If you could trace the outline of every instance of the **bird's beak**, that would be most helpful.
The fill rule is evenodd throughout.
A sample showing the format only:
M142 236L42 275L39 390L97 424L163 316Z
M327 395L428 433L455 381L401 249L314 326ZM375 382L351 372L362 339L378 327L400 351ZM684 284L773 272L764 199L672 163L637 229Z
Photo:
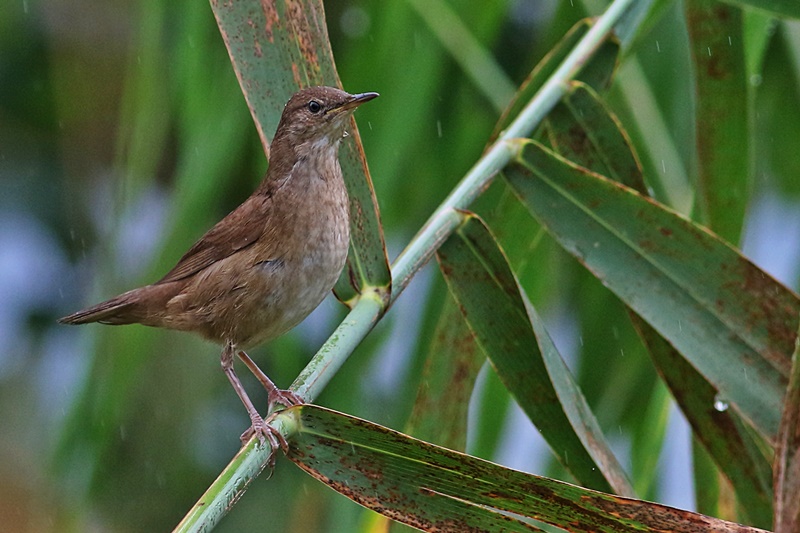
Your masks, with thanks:
M379 96L379 94L375 92L367 92L353 95L346 101L339 106L335 108L330 109L329 112L337 113L355 108L362 104Z

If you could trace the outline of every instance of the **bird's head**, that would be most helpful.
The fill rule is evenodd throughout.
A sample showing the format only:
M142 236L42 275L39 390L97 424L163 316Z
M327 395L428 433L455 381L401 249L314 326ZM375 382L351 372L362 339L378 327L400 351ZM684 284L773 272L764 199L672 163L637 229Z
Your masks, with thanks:
M348 118L358 106L378 96L378 93L370 92L353 95L339 89L330 87L319 86L300 90L292 96L285 106L276 134L276 142L279 136L287 135L292 143L325 143L338 144L344 133Z

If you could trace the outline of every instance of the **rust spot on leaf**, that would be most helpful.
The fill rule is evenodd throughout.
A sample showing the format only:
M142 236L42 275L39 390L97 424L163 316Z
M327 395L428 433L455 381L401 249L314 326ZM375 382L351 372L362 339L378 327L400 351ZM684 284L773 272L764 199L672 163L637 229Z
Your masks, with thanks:
M719 21L726 22L731 18L730 11L730 7L723 4L718 4L713 7L713 14Z
M716 80L723 80L729 78L731 73L730 67L728 64L728 57L720 54L715 54L712 50L712 54L706 62L706 71L710 78Z
M262 8L266 20L265 32L270 43L274 43L273 25L280 23L280 18L273 1L265 1L267 0L261 2Z
M755 297L759 307L750 310L749 323L754 324L764 321L766 326L771 345L767 349L766 357L774 362L784 375L788 375L790 363L790 355L794 347L796 332L795 326L797 322L798 312L796 302L792 302L787 298L781 298L784 294L774 280L755 266L748 262L742 262L742 268L743 290ZM787 317L783 322L779 317Z
M292 65L293 80L298 87L302 87L304 85L302 81L297 63L293 62Z
M319 70L320 66L319 60L311 31L310 32L311 25L306 15L306 10L301 2L297 0L285 0L286 10L287 16L296 42L302 56L310 67L317 71Z

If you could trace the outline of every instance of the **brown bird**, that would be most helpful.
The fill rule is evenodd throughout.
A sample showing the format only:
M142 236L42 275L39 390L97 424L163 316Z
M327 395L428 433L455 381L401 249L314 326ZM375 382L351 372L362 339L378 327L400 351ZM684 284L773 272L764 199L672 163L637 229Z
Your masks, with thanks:
M107 301L59 319L64 324L81 324L93 322L116 325L133 323L193 332L224 345L220 359L223 370L248 412L252 425L242 436L243 443L255 432L261 442L267 439L273 447L285 443L280 435L272 431L253 405L234 370L234 357L236 353L267 389L270 409L274 403L294 405L304 401L291 391L278 389L243 350L279 336L301 322L324 298L333 287L345 264L349 242L349 203L338 159L338 148L350 116L357 106L378 96L373 92L352 95L332 87L311 87L295 93L286 104L272 143L269 167L264 180L250 197L201 237L166 275L156 283L129 291Z

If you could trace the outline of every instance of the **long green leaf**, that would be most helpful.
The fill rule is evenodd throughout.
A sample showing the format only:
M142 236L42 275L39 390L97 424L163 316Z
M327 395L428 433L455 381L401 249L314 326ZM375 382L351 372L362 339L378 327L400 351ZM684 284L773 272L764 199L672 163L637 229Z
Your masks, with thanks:
M277 124L284 104L298 88L315 85L342 86L334 64L327 31L324 11L321 0L303 0L292 6L279 2L225 2L211 0L211 4L241 87L258 130L265 152L269 155L269 139ZM376 287L386 299L390 290L390 275L377 203L355 120L351 119L348 137L340 150L340 161L350 197L351 231L351 247L347 266L336 287L337 296L348 304L366 287Z
M474 216L467 216L465 221L441 247L437 254L442 272L480 346L489 358L500 378L541 433L560 462L584 485L631 495L632 490L623 470L610 450L594 417L534 309L528 305L502 252L482 221Z
M752 522L762 527L770 527L772 513L771 468L747 429L737 415L730 410L718 410L714 408L718 391L652 328L637 315L631 312L631 321L645 344L656 367L692 426L698 438L709 451L719 467L732 483L739 502ZM640 165L620 124L590 87L574 83L574 88L554 110L549 118L552 143L561 154L588 169L610 177L642 194L647 195Z
M507 169L506 176L522 200L536 217L551 231L561 244L662 335L769 439L773 442L777 433L781 400L788 376L789 362L800 303L797 296L770 277L717 237L661 205L571 163L537 143L529 142L522 146L516 163Z
M800 4L795 0L726 0L730 3L751 7L769 12L781 17L800 18Z
M540 531L522 520L535 519L573 532L618 533L622 532L667 531L702 532L711 531L749 533L760 530L657 504L600 493L558 481L521 472L423 442L376 424L312 405L303 405L285 410L277 417L295 430L287 436L290 447L288 457L301 468L330 487L358 503L392 518L426 531L458 532L469 531Z
M720 488L722 480L717 467L705 448L696 438L692 438L692 455L691 460L695 495L694 498L697 512L713 516L719 516L726 511L728 499L722 497Z
M740 418L730 410L715 388L709 383L652 328L642 320L634 322L664 380L670 385L671 392L685 413L697 439L709 453L717 465L733 486L737 499L751 522L765 528L770 527L772 510L771 467Z
M605 175L642 193L646 191L642 169L628 137L614 114L606 107L598 94L591 87L574 81L571 90L548 117L549 135L553 149L568 159L595 172ZM643 497L653 492L654 483L657 473L657 466L667 427L669 405L666 392L662 387L656 386L650 396L646 413L634 429L634 442L631 458L635 492ZM583 302L587 306L602 307L602 302ZM635 314L629 311L634 323L642 321ZM606 324L606 317L593 318Z
M463 451L466 447L468 408L477 375L486 358L477 345L472 333L464 322L460 312L453 299L449 297L444 304L428 353L413 410L406 431L418 438L449 448Z
M550 142L554 150L567 159L592 171L610 178L642 192L646 190L640 163L632 149L630 141L615 116L607 109L598 95L592 87L581 82L572 82L570 91L548 117Z
M749 152L749 121L751 101L749 97L743 37L743 17L741 9L715 0L694 0L685 4L686 18L690 39L691 53L695 69L695 101L696 147L698 158L698 203L709 228L733 244L739 242L749 195L751 172Z

